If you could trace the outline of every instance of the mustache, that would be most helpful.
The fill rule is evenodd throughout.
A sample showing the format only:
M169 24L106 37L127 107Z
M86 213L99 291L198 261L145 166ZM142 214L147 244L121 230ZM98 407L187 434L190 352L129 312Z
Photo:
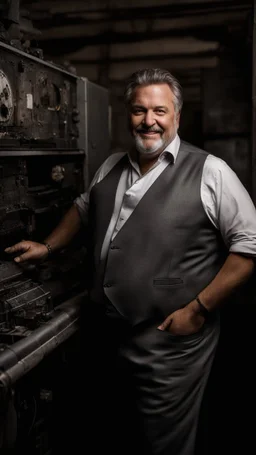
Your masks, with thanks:
M159 134L163 133L163 129L158 127L159 128L155 127L143 127L139 126L141 127L136 128L136 133L148 133L150 132L161 133Z

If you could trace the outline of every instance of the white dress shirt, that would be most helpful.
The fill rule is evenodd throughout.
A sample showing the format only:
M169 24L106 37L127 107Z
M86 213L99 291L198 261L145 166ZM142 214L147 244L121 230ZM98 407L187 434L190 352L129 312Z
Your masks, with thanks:
M206 159L203 170L201 184L201 198L204 209L211 222L220 232L227 247L230 252L244 254L250 256L256 256L256 212L255 207L247 191L238 178L234 171L221 159L209 154ZM110 243L128 219L143 196L157 178L169 164L171 158L175 164L180 145L180 139L177 134L175 138L161 154L153 167L142 176L137 162L133 161L129 155L129 161L121 175L116 193L114 209L102 247L101 258L106 257ZM88 211L90 190L95 184L99 183L126 153L116 153L109 156L96 173L87 192L84 193L74 201L82 219L86 225Z

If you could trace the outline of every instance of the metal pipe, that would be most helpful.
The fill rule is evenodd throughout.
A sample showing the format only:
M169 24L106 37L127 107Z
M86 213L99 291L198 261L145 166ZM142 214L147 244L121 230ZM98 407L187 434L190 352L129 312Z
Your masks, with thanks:
M20 340L4 349L0 355L0 387L8 388L37 365L49 354L78 330L81 303L85 301L87 293L83 292L59 305L55 310L55 316L38 329L34 330L32 334L21 340Z

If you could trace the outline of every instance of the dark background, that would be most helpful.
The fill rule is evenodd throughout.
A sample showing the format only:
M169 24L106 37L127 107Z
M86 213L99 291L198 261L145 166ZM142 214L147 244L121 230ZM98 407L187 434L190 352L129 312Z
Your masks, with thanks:
M44 0L33 1L21 0L21 14L18 40L22 38L24 49L34 47L45 60L49 60L108 89L110 94L109 121L111 136L111 153L126 150L130 142L123 102L124 80L135 70L145 67L163 67L171 71L180 81L184 90L184 103L179 134L184 139L224 159L233 168L256 202L255 147L255 118L254 109L255 89L254 64L255 58L254 1L216 0L126 0L92 1ZM235 451L242 454L255 453L254 422L256 377L254 372L256 320L254 279L222 309L222 334L214 366L207 391L201 417L198 444L200 455L231 454ZM76 340L65 351L66 360L57 353L33 375L42 375L46 390L53 389L55 394L54 409L47 408L52 420L52 433L58 453L77 444L77 438L83 439L84 453L91 453L89 447L90 435L86 435L86 420L89 416L88 395L84 394L82 370L86 367L93 350L86 340ZM29 404L33 374L26 384L31 420L24 423L24 445L33 421L33 401ZM79 404L83 404L83 418L78 417ZM48 437L49 432L41 433Z
M180 81L183 87L185 101L181 119L180 134L182 138L206 149L226 160L237 173L247 188L252 190L252 141L253 33L253 1L188 0L86 1L45 1L21 0L23 19L24 38L34 38L37 44L42 50L45 58L65 66L74 71L79 75L110 89L110 100L111 152L123 150L129 146L130 139L126 123L126 114L123 104L124 80L135 70L145 67L162 67L171 71Z

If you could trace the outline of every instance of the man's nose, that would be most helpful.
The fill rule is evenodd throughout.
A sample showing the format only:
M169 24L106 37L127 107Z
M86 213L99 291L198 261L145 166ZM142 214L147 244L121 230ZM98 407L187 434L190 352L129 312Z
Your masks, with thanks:
M149 127L155 124L156 120L155 122L154 114L153 112L147 111L144 116L143 123L148 127Z

